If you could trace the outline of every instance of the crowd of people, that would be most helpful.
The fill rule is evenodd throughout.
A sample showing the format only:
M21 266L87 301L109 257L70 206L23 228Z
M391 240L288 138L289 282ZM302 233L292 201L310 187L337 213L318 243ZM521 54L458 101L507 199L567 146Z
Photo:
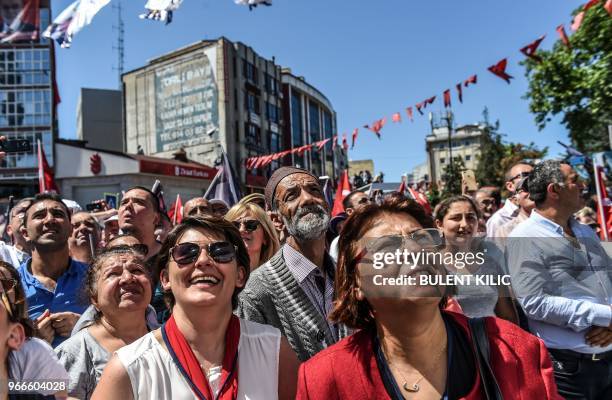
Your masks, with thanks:
M567 163L549 160L533 165L522 161L506 171L505 203L492 187L444 199L431 212L404 193L395 192L375 199L357 190L344 198L344 213L333 217L318 177L303 168L281 167L272 174L263 194L252 193L230 207L221 200L192 199L183 204L183 220L175 226L161 208L158 196L145 187L132 187L124 193L117 210L73 211L58 195L46 193L19 200L11 210L7 230L10 242L0 242L0 349L2 382L61 381L66 385L36 390L27 398L130 399L561 399L612 399L612 265L584 206L582 180ZM411 263L390 261L386 254L421 255L421 261ZM17 392L4 385L0 397L19 398ZM466 263L467 255L481 255L482 262ZM376 282L398 282L400 278L418 283L381 285ZM466 283L465 278L483 278L483 284ZM379 254L385 255L384 269L377 266Z

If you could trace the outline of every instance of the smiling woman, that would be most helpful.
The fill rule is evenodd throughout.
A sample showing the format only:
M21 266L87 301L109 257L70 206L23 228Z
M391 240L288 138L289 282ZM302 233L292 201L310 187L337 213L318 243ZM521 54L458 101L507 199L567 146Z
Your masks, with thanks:
M145 335L148 331L145 319L145 312L151 299L152 291L151 278L142 255L126 247L107 251L99 255L88 272L85 289L89 299L98 311L93 323L81 330L56 348L57 354L70 376L69 395L81 399L89 399L93 392L112 353L122 347Z
M159 254L158 265L161 283L172 309L172 315L161 329L151 332L139 340L117 351L115 357L110 361L94 394L95 399L119 398L124 399L173 399L177 398L260 399L294 398L298 365L297 358L278 329L237 318L232 313L236 306L238 293L242 290L249 276L249 256L239 232L229 221L210 216L201 218L187 218L170 232Z

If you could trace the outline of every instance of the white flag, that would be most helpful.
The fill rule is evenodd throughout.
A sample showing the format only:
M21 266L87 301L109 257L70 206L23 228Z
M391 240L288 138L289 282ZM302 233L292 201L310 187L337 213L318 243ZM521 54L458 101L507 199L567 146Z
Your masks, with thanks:
M173 16L173 12L178 9L183 0L148 0L145 6L146 12L138 16L142 19L149 19L161 21L165 21L168 25L172 20Z
M64 48L69 48L71 44L73 36L77 33L84 27L90 24L96 14L111 1L109 0L77 0L64 10L43 33L43 37L54 39Z
M241 5L247 5L249 6L249 10L251 10L259 5L271 6L272 4L272 0L235 0L235 3Z

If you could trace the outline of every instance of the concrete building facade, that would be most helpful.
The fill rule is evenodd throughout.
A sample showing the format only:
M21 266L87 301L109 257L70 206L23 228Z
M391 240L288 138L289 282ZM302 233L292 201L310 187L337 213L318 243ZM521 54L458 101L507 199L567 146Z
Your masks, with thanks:
M308 169L318 176L326 175L336 181L342 170L348 168L347 153L341 145L337 145L334 150L333 138L337 133L336 114L330 101L318 89L306 82L305 78L293 75L291 69L284 68L281 77L282 81L283 127L283 139L287 149L298 147L326 139L331 139L320 151L314 149L303 154L292 154L284 160L284 164L298 166ZM342 138L337 138L339 144Z
M113 151L124 151L124 138L122 126L122 92L119 90L81 88L77 106L77 130L76 135L78 140L85 141L89 147Z
M54 46L52 41L41 37L41 33L51 20L50 0L40 0L39 36L36 40L22 38L9 43L0 43L0 136L4 136L8 139L28 139L32 144L30 151L21 153L9 153L0 163L0 200L12 195L18 198L31 196L38 192L37 155L36 140L41 141L48 163L53 167L55 160L53 146L54 141L57 137L56 111L54 106L57 100L57 95L54 83L55 79Z
M453 160L461 159L467 169L476 170L481 151L481 147L484 136L486 133L486 126L478 124L471 124L456 127L451 131L450 142ZM449 142L449 126L434 126L431 134L426 137L426 148L428 159L429 175L432 183L441 183L444 170L448 165L450 161Z

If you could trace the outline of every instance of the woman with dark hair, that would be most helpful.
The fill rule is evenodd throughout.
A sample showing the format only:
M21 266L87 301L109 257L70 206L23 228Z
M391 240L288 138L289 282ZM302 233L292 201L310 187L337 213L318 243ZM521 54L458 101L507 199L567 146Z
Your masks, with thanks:
M458 277L455 297L465 314L469 317L475 317L496 316L518 324L518 315L511 298L511 292L509 283L491 285L479 284L488 279L497 283L504 274L504 270L500 264L504 259L504 255L494 243L475 236L478 229L478 222L481 216L480 208L472 198L464 195L458 195L446 199L439 203L434 212L434 217L436 225L444 237L444 247L441 251L443 261L452 260L452 262L444 262L447 272ZM483 281L476 281L477 277Z
M560 399L553 379L550 359L542 342L514 325L495 318L486 318L483 333L490 350L490 362L493 377L479 372L467 316L441 310L445 302L446 287L435 281L445 277L444 269L437 266L436 248L442 243L432 229L432 221L413 200L399 201L390 198L379 206L368 206L355 212L348 218L339 243L339 256L336 277L337 300L330 319L358 330L353 335L320 352L300 366L297 399L460 399L484 399L484 388L493 388L495 377L501 394L506 398Z
M51 346L43 340L33 337L35 330L33 323L29 320L23 287L21 285L18 271L10 264L0 261L0 380L0 399L13 399L24 398L31 399L56 398L66 398L67 373L56 357ZM38 387L29 394L18 395L13 385L11 395L6 392L11 388L6 384L10 380L16 383L39 381L57 381L56 387Z
M94 394L94 399L185 399L189 398L210 399L294 399L298 364L296 355L276 328L240 319L233 314L238 296L249 276L249 255L239 232L232 223L219 218L206 216L199 218L187 218L172 230L159 253L158 264L161 283L173 311L167 322L158 330L152 332L128 346L120 349L109 363Z
M54 350L70 375L69 396L84 400L91 398L94 390L111 355L120 348L137 340L149 331L145 317L152 291L151 275L146 265L143 255L127 247L119 247L102 252L95 260L87 273L85 291L95 311L93 319Z

